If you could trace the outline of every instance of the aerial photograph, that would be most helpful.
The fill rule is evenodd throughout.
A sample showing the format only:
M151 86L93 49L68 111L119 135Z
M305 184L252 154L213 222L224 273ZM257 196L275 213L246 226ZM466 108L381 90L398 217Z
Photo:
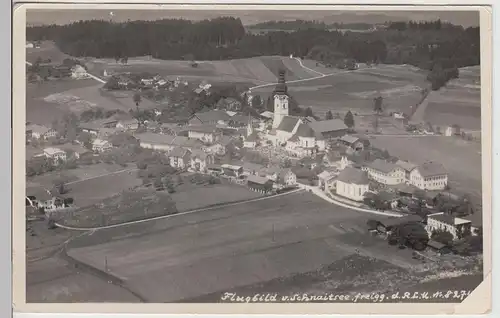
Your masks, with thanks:
M461 303L483 280L483 241L480 46L479 11L434 11L138 10L28 9L26 16L26 235L26 303L250 303L278 302L399 303Z

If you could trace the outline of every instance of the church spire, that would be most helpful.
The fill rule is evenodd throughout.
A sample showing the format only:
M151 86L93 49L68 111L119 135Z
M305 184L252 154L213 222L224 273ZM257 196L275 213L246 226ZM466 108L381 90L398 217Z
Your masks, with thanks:
M282 69L279 70L278 83L275 88L274 92L278 94L285 94L287 93L287 89L285 77L286 72Z

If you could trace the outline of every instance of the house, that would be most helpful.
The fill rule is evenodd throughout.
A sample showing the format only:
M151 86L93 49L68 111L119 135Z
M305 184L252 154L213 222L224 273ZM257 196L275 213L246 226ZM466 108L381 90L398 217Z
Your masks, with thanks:
M86 70L83 66L76 64L78 65L74 65L71 69L71 77L74 79L84 79L89 77L89 76Z
M233 139L229 136L222 135L220 139L216 141L213 145L207 147L207 151L213 154L221 155L225 155L229 145L232 143Z
M454 125L447 127L445 131L445 136L452 136L459 135L461 134L461 130L459 126L457 125Z
M256 132L254 132L245 138L245 139L243 143L243 147L246 148L254 148L257 146L258 136Z
M364 167L363 170L367 171L370 178L382 184L389 185L394 185L406 182L405 181L405 171L399 166L381 159L377 159L372 162Z
M361 151L363 150L370 145L370 144L369 140L365 139L364 139L350 135L345 135L340 138L339 141L350 148L355 151Z
M234 177L239 178L242 174L243 176L243 167L239 165L227 164L222 164L221 167L223 171L223 174L230 177Z
M162 125L161 123L160 129L161 133L168 135L175 136L179 135L183 130L183 129L180 125L172 123L163 123Z
M208 166L214 163L214 157L210 154L208 154L203 151L195 149L193 149L190 158L190 166L191 170L204 173L208 172Z
M325 191L329 191L330 189L335 187L336 178L337 174L332 171L325 170L319 174L318 175L318 184L319 188Z
M340 137L346 135L348 131L348 128L341 119L333 119L329 120L314 121L308 124L316 133L320 134L327 139L331 138Z
M81 155L92 152L90 150L80 145L76 144L63 144L65 145L61 145L61 149L65 150L67 155L66 154L67 159L73 158L75 159L79 159Z
M418 166L408 161L401 160L397 160L397 161L395 164L403 169L405 173L405 181L410 181L410 174L413 169L417 167Z
M221 166L216 164L209 164L207 167L207 172L212 175L218 176L222 174L223 174L223 170Z
M427 222L426 229L430 237L434 231L440 231L438 230L446 231L452 234L454 239L458 239L466 236L472 234L471 225L471 221L465 219L454 217L450 215L449 215L442 212L438 213L430 214L427 217Z
M406 215L408 216L398 217L392 217L382 221L378 221L377 231L385 233L390 232L395 228L399 226L416 223L420 223L422 222L422 218L420 216L416 215Z
M139 141L140 147L144 148L151 149L168 152L176 147L180 147L185 148L191 150L195 149L199 149L203 150L207 148L198 140L190 139L189 137L179 136L174 136L154 133L148 132L137 134L135 136Z
M272 166L262 169L259 173L259 175L265 177L270 180L274 182L276 182L278 181L278 177L281 170L282 169L278 166Z
M34 48L34 44L31 42L26 42L26 48Z
M243 167L243 174L248 176L249 175L260 175L260 173L266 168L263 165L250 162L244 162L240 165Z
M297 183L297 179L296 175L291 169L287 168L283 169L281 169L278 174L277 181L276 183L280 186L285 187L291 187L296 185Z
M55 137L57 136L57 132L55 130L42 125L32 124L28 124L26 127L26 138L29 139L46 139L50 138Z
M177 147L176 147L167 154L168 157L170 162L170 166L171 166L178 169L185 169L191 166L191 151L188 150L183 148Z
M55 65L57 66L53 66L51 72L50 72L52 77L57 78L62 78L71 77L72 75L72 67L67 65Z
M249 175L247 179L247 186L251 189L258 192L264 193L268 193L272 191L273 187L273 181L270 180L264 177L252 175Z
M121 128L125 130L137 130L137 129L139 126L139 121L135 118L131 118L129 119L124 119L120 120L117 122L115 127L117 128Z
M113 148L112 144L109 142L105 140L99 139L95 139L92 143L92 149L94 152L98 152L98 153L106 151L112 148Z
M242 105L241 102L233 98L229 97L227 98L222 98L217 102L216 107L217 109L221 109L237 111L240 110Z
M273 112L269 111L265 111L261 113L260 112L260 116L266 121L272 120L274 115Z
M448 176L447 172L442 164L435 162L427 162L414 168L410 173L410 182L415 186L420 189L425 190L442 190L446 188L448 181Z
M53 160L55 162L53 163L58 163L61 161L66 161L67 157L67 155L65 151L61 149L52 147L48 147L50 148L45 148L43 151L45 156L48 158Z
M344 170L342 170L337 178L336 187L336 194L354 201L363 201L365 193L369 191L369 180L366 172L362 171L362 170L350 167L346 167Z
M111 131L115 132L114 128L115 129L116 129L119 122L118 120L112 117L109 118L96 120L89 122L80 124L80 128L82 132L85 132L95 136L99 135L100 131L103 129L114 129Z
M231 118L225 111L221 110L208 110L210 111L199 112L191 116L191 117L188 121L189 125L204 125L208 124L215 125L215 124L226 125L228 124Z
M213 143L221 138L222 134L216 126L217 125L210 124L208 125L191 125L187 127L188 133L188 137L191 138L200 140L206 143Z

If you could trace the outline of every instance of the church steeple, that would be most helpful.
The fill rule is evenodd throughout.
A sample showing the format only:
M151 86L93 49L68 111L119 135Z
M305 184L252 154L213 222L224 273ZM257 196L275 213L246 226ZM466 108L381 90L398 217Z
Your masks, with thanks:
M274 91L274 93L278 94L283 95L287 94L287 89L285 77L286 72L282 69L279 70L278 79L278 83L275 88Z

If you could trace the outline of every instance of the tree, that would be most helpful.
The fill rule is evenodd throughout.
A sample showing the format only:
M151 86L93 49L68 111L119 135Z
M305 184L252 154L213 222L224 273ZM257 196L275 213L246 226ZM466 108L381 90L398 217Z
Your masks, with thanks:
M355 124L354 121L354 117L351 111L348 111L345 116L344 119L344 124L350 129L352 129L353 128Z
M382 113L383 111L383 97L379 95L380 96L375 97L374 100L374 112L378 114Z
M258 109L262 106L262 99L260 95L257 95L253 96L253 97L251 101L252 107Z
M314 114L311 107L307 107L309 108L306 108L305 112L305 116L308 117L313 117L314 115Z
M141 94L139 92L135 92L133 96L133 100L137 108L138 109L142 99Z
M330 120L334 118L332 113L330 110L326 113L325 118L325 120Z
M449 232L445 230L434 230L431 235L431 239L446 245L447 246L451 246L454 238L452 234Z
M288 158L286 158L283 162L282 164L283 168L288 168L292 167L292 161Z
M375 230L377 227L379 223L378 221L371 219L367 221L367 226L369 230Z

